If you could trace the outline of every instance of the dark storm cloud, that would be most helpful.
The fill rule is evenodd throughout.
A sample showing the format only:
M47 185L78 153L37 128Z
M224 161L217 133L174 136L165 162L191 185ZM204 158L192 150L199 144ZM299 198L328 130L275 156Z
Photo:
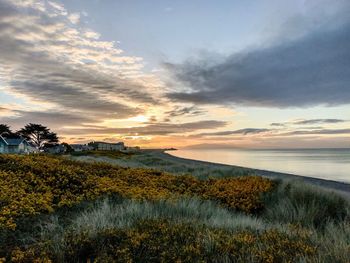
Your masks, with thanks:
M204 129L213 129L226 126L227 123L223 121L207 120L209 121L202 121L183 123L179 124L171 123L161 123L149 124L145 126L141 126L126 128L112 128L104 127L98 128L94 127L90 128L89 127L82 129L70 129L66 131L70 134L110 134L133 135L164 135L182 133L191 132Z
M233 54L218 64L206 59L195 62L191 61L181 64L165 64L176 80L189 89L183 92L174 92L167 94L170 99L177 101L206 104L235 104L251 106L277 107L281 108L292 107L305 107L317 105L325 105L332 106L350 103L350 50L349 46L350 40L350 21L346 18L347 22L326 31L319 30L292 41L286 41L267 48L256 49L249 52ZM344 8L350 9L347 4Z

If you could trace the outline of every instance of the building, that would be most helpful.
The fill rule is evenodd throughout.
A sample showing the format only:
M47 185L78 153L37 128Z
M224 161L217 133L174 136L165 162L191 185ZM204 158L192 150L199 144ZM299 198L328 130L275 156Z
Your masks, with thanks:
M125 150L125 146L123 142L114 143L100 142L93 142L88 145L90 145L95 149L93 150L110 151L120 151Z
M0 153L5 154L9 154L13 153L16 154L21 154L37 152L37 149L33 146L27 141L23 138L7 138L0 135Z
M133 147L129 146L125 148L124 152L131 153L141 152L139 151L141 150L139 146L135 146Z
M91 146L90 145L82 144L70 144L70 145L75 152L79 152L92 150L95 148Z
M61 144L57 144L57 145L48 146L44 148L44 152L46 153L55 154L61 154L65 153L66 149L66 147L65 146Z

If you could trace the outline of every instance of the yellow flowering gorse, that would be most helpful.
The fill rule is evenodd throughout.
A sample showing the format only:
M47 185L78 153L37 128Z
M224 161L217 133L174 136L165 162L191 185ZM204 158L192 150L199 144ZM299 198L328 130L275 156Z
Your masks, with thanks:
M203 181L191 176L177 176L150 169L139 169L125 168L99 163L86 163L73 161L62 158L44 155L17 156L13 155L0 155L0 227L14 229L16 225L16 219L29 215L52 212L59 207L74 205L84 200L92 200L106 194L117 194L125 198L155 200L174 198L181 196L197 196L207 199L215 200L230 208L250 213L254 212L262 208L261 194L271 191L273 184L270 180L255 176L235 177L224 179L212 179Z

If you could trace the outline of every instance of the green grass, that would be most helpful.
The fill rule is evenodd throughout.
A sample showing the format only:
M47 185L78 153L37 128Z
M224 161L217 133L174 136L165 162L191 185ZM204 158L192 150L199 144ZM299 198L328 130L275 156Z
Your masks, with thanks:
M321 229L328 223L336 223L350 220L349 215L349 202L342 197L332 192L299 182L293 182L281 181L275 191L268 195L265 201L267 205L263 216L266 221L273 222L299 224L305 227L313 227Z
M329 221L323 225L322 230L315 227L301 228L278 222L271 222L263 217L256 217L228 211L214 202L191 198L174 201L143 202L112 197L99 200L92 203L84 203L69 210L62 210L53 215L47 215L38 220L25 230L17 230L16 234L21 240L21 246L29 246L33 244L40 244L40 250L48 252L55 262L73 262L83 256L78 253L89 248L83 240L103 250L103 242L116 242L105 236L106 233L114 233L113 237L118 231L142 227L143 222L156 222L161 222L165 220L174 226L184 225L188 235L196 235L202 233L204 240L202 245L206 248L201 252L210 255L217 253L217 247L219 241L210 229L220 229L228 234L243 231L252 231L252 233L261 233L272 229L276 229L290 238L299 238L307 232L309 233L309 242L318 248L316 255L304 258L300 257L297 262L320 262L349 262L350 226L348 221L334 222ZM217 262L236 262L228 255L217 254ZM242 257L240 262L259 262L251 259L242 252L239 257ZM261 243L262 248L267 244ZM74 240L72 245L72 237Z
M204 180L208 179L209 177L222 178L234 176L252 175L254 173L251 169L239 167L216 165L217 164L203 163L200 164L196 161L184 160L170 156L169 155L159 151L141 151L141 152L128 155L118 154L113 155L100 153L95 154L92 150L92 152L81 152L76 155L71 156L71 158L81 161L96 162L103 162L124 167L137 168L151 168L175 174L182 175L190 174L191 175Z
M122 152L118 151L96 151L90 150L92 151L71 152L70 155L73 156L77 157L82 156L88 156L99 157L118 158L127 158L133 155L133 153Z

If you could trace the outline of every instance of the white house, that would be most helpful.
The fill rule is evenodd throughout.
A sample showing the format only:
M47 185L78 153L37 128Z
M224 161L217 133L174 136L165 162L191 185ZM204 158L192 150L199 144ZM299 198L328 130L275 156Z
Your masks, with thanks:
M7 138L0 135L0 153L7 154L13 153L18 154L28 153L37 152L36 148L31 145L23 138Z

